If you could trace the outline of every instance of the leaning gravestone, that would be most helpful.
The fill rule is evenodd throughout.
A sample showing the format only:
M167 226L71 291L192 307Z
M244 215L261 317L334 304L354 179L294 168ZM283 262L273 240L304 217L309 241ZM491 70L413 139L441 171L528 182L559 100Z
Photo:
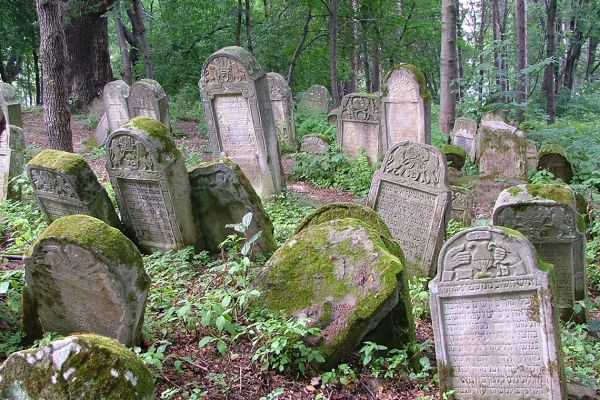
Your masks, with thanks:
M50 149L45 149L30 161L27 165L27 172L33 191L33 195L47 222L50 223L65 215L80 214L92 216L101 220L113 227L121 229L121 222L106 191L98 181L94 173L83 157L77 154Z
M476 160L476 152L477 148L476 144L477 136L477 121L470 118L457 118L455 121L452 137L452 144L461 147L472 160Z
M302 95L300 104L306 108L313 111L320 111L327 112L329 108L329 101L330 95L328 89L324 86L316 84L309 87Z
M430 304L441 393L452 390L455 400L546 399L559 400L566 399L558 326L553 309L550 273L537 265L534 247L517 232L505 228L481 227L460 232L445 244L440 254L437 276L430 282Z
M247 239L261 231L261 235L255 243L255 252L269 257L276 250L277 246L273 235L274 229L269 216L265 211L261 201L250 183L237 164L228 159L218 159L197 164L189 173L192 195L192 204L198 220L198 231L202 233L205 249L212 252L220 251L219 244L226 240L228 235L235 234L234 230L225 225L241 223L246 214L251 213L251 221L246 232Z
M152 373L134 353L115 340L98 335L78 334L44 344L39 348L14 352L0 367L0 398L7 400L46 399L44 400L75 399L111 399L154 400L154 386Z
M406 140L427 144L431 144L431 97L427 90L424 76L420 70L409 64L400 64L392 69L385 77L382 104L382 149L384 154L397 143Z
M568 155L562 146L555 144L549 144L551 145L546 145L541 148L538 155L537 170L547 170L567 184L571 183L572 178L574 174L572 166Z
M573 315L573 307L575 302L586 299L587 295L586 275L584 258L585 252L585 228L579 223L575 205L575 197L571 189L565 185L521 185L504 190L497 199L493 214L493 224L516 229L527 237L535 247L539 256L543 261L553 264L556 276L557 297L555 304L559 311L561 318L568 321L573 317L580 321L585 321L585 312Z
M103 92L103 99L105 110L109 125L109 131L112 132L116 130L129 121L130 117L128 105L128 100L130 92L130 87L123 80L116 80L105 85ZM154 115L149 115L154 118L157 119Z
M408 141L403 141L393 146L386 154L382 166L374 175L368 198L368 205L380 214L392 233L393 238L397 240L404 252L407 263L407 269L412 275L416 274L434 276L436 256L444 240L446 223L445 216L451 200L451 193L448 182L446 160L440 150L432 146Z
M300 151L315 154L325 154L329 145L329 140L326 136L317 134L310 134L304 136L301 141L300 146Z
M131 86L129 93L128 102L129 117L132 118L139 116L147 116L159 121L167 128L167 132L171 133L171 127L170 123L168 98L159 82L151 79L142 79Z
M7 121L3 117L2 109L0 112L0 202L7 199L20 200L20 189L9 183L22 173L24 160L24 147L23 132L21 128L15 126L5 125Z
M135 245L118 230L93 217L82 215L71 215L56 219L39 237L25 261L25 285L23 293L23 324L25 332L32 338L41 338L44 332L57 332L63 334L82 332L94 333L113 338L128 346L134 346L140 342L146 300L150 281L144 269L142 257Z
M287 146L290 149L296 150L297 148L293 110L293 103L292 92L285 79L280 74L273 72L268 72L267 76L269 87L273 115L278 136Z
M337 127L337 141L344 151L347 156L355 157L359 155L361 148L365 149L367 157L371 163L375 163L381 160L381 148L379 127L380 119L380 112L381 96L376 94L362 94L354 93L343 96Z
M4 82L0 82L0 108L2 108L6 121L6 126L12 125L23 129L23 123L21 111L21 106L13 87L9 84Z
M274 121L266 75L252 54L240 47L233 46L224 48L212 54L203 65L201 78L199 83L207 124L212 151L216 157L222 156L229 157L237 163L248 178L259 195L264 198L279 192L285 186L277 141L277 135Z
M148 252L175 249L197 244L196 228L191 206L191 190L186 168L180 153L164 125L150 117L137 117L110 135L106 142L107 157L106 166L128 236L144 251Z
M450 219L462 222L464 226L471 226L474 203L473 194L468 190L464 188L456 186L451 186L452 194L452 198L450 212Z

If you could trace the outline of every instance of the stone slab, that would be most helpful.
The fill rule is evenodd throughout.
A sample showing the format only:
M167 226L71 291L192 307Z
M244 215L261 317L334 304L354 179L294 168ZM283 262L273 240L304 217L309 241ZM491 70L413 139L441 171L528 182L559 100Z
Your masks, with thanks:
M166 127L168 132L171 133L168 98L160 83L151 79L142 79L131 86L127 100L130 119L139 116L147 116L159 121ZM120 89L125 92L125 88Z
M364 149L369 161L374 164L382 159L382 146L380 141L381 99L380 94L366 94L354 93L343 96L337 127L336 139L346 155L351 157L355 157L359 156L361 148Z
M297 147L295 128L293 109L294 109L292 94L291 90L283 76L274 72L268 72L267 76L273 115L278 136L288 149L295 151Z

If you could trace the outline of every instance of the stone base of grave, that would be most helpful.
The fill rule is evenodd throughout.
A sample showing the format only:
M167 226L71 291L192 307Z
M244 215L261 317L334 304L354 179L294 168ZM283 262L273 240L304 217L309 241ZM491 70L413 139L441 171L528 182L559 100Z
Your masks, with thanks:
M570 382L567 384L568 400L593 400L598 399L599 393L592 389L579 383L575 382Z
M526 182L517 180L496 182L498 181L484 180L478 180L474 186L475 190L474 191L475 203L476 207L486 207L493 208L497 198L502 191L510 187L526 183Z

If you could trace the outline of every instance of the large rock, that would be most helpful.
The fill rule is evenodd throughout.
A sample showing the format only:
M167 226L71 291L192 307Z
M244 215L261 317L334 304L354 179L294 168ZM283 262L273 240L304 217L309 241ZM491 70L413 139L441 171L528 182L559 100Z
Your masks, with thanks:
M113 339L95 335L79 334L51 342L37 349L31 349L13 353L0 367L0 398L7 400L65 400L69 399L140 400L154 400L154 386L152 374L140 359L131 351Z

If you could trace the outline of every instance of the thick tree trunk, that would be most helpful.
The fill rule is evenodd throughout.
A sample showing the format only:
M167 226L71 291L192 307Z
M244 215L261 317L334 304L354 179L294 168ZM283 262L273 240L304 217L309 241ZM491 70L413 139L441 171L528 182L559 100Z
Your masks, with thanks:
M334 107L338 107L340 105L341 101L339 90L337 67L337 30L338 0L330 0L330 9L331 13L330 17L329 36L329 60L331 87L332 91L331 93L333 100Z
M121 69L120 73L123 81L130 85L133 83L133 76L132 67L129 50L126 38L126 28L123 23L121 18L120 9L120 1L118 0L115 4L115 25L116 35L118 40L121 58Z
M40 56L45 85L44 96L44 120L47 131L49 148L73 152L72 135L70 127L70 115L66 80L67 74L65 54L65 39L62 22L59 0L35 0L36 8L40 29Z
M518 125L524 119L524 112L522 105L527 99L527 76L524 70L528 64L527 47L527 15L526 0L517 0L517 67L518 71L517 76L517 85L516 90L517 94L516 99L519 104L519 108L517 109L515 118Z
M546 96L546 105L547 123L552 125L555 121L555 69L555 64L550 64L545 66L544 73L544 77L543 90ZM546 8L547 21L546 30L546 58L553 58L555 54L555 36L556 22L557 0L548 0Z
M373 54L372 61L371 76L372 92L377 92L381 90L381 72L380 49L380 36L379 27L375 26L375 39L373 47Z
M297 61L301 53L308 34L308 30L310 22L312 18L312 9L310 3L307 10L307 15L305 21L302 33L299 41L295 49L294 53L290 62L288 70L287 83L291 88L295 75L295 69Z
M360 65L359 60L359 45L358 40L359 28L357 20L358 12L358 0L352 0L351 2L353 14L352 15L351 29L352 33L351 64L351 74L349 78L346 93L353 93L358 91L358 77Z
M245 26L247 39L248 51L253 54L253 41L252 37L251 16L251 9L250 0L245 0Z
M447 134L452 130L454 124L456 104L455 87L457 67L456 66L456 10L454 0L442 0L442 29L441 52L440 75L440 108L438 124L441 131Z
M237 15L236 29L235 34L235 38L236 46L241 46L241 35L242 15L242 0L238 0Z
M143 11L141 0L133 0L134 12L136 17L137 33L138 41L140 45L144 59L146 78L153 79L153 66L152 62L149 48L147 40L146 31L144 22Z

